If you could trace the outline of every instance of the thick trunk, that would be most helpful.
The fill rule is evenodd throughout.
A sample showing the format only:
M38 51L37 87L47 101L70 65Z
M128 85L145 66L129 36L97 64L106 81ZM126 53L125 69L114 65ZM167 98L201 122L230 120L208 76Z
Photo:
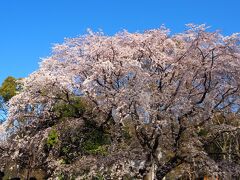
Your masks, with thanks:
M143 180L154 180L155 174L155 166L153 163L149 171L143 178Z
M157 168L156 174L156 178L159 180L161 180L172 170L182 163L182 162L179 158L175 156L175 157L172 158L167 162L163 165Z

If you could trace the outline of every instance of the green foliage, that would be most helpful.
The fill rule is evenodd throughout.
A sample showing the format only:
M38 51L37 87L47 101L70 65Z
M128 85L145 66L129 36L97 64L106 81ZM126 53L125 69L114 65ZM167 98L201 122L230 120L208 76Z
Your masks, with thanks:
M10 76L6 78L2 84L0 88L0 96L2 96L3 100L6 102L10 100L11 98L17 94L17 90L18 90L19 83L17 83L17 79L13 77Z
M107 150L108 146L106 145L100 145L94 144L90 142L87 142L85 145L84 149L88 154L99 155L97 154L104 156L108 155L108 151Z
M201 128L198 132L199 137L200 136L204 136L204 137L208 135L209 132L207 132L209 131L203 128Z
M88 154L94 154L94 155L98 154L103 155L107 155L107 148L110 143L110 137L108 135L101 131L97 129L95 129L90 132L88 132L85 136L86 138L83 143L82 147L84 152Z
M105 180L105 179L99 172L97 175L92 178L94 180Z
M78 157L82 155L100 155L104 156L108 154L108 147L111 143L110 139L110 135L106 133L103 129L99 128L95 123L88 122L84 124L79 125L81 126L69 127L65 127L65 129L62 129L59 137L59 141L61 141L60 150L60 157L64 160L65 164L69 164L73 162L74 161L76 157Z
M61 172L59 175L58 173L57 180L64 180L69 179L70 180L74 180L77 178L75 176L66 172Z
M68 164L65 159L61 159L60 162L60 164Z
M53 110L57 117L62 117L60 118L69 117L79 117L86 109L86 105L80 97L71 97L71 100L70 98L69 102L62 101L57 103L53 108Z
M49 149L50 148L51 148L55 146L58 142L59 141L58 136L57 130L53 129L53 131L52 129L48 135L47 142L46 143Z
M66 154L70 152L70 147L69 146L66 146L62 147L62 151L65 155Z
M128 126L124 126L122 130L122 133L125 140L130 140L132 137L130 133L130 128Z
M65 178L64 179L64 174L60 173L57 178L59 180L64 180Z

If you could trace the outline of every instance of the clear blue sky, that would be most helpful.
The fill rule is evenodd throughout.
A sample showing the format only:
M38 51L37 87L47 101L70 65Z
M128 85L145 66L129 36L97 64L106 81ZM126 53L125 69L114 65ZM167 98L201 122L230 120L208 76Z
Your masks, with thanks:
M223 34L228 35L235 32L240 32L240 0L147 0L0 0L0 83L6 77L10 75L17 77L25 77L30 73L37 69L40 57L45 57L50 55L52 43L61 43L65 37L75 37L85 33L87 28L95 30L101 29L107 34L111 35L123 29L127 29L131 32L140 31L153 28L158 28L161 24L165 24L173 33L181 31L185 29L184 25L187 23L194 23L198 24L205 23L213 28L222 30Z

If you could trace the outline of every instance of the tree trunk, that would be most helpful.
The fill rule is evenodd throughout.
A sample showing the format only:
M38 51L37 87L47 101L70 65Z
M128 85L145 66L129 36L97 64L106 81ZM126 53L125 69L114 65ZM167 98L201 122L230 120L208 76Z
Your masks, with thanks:
M176 156L172 158L167 162L163 165L159 167L158 168L156 173L156 177L158 180L162 180L168 173L182 163L182 161Z
M154 180L155 176L155 164L153 163L149 171L143 178L143 180Z

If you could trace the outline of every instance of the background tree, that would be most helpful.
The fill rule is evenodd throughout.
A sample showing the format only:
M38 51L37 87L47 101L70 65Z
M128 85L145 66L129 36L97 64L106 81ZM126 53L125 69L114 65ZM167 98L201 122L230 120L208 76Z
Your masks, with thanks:
M6 78L2 84L0 88L0 94L5 102L9 101L11 98L17 94L17 90L18 86L17 79L11 76L10 76Z
M1 122L5 121L7 113L7 107L6 103L14 96L16 95L20 87L20 85L21 84L17 83L17 79L11 76L8 76L3 82L0 88L0 108Z

